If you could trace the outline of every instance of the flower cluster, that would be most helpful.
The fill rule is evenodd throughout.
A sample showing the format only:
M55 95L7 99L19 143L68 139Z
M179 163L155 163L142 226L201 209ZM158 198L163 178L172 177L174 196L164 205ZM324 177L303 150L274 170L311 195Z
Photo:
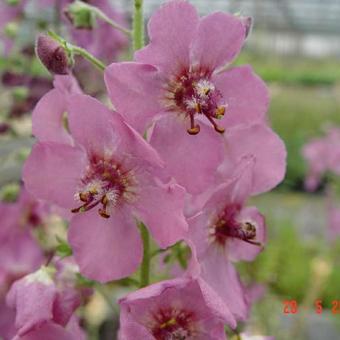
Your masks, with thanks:
M69 223L67 240L72 250L74 263L85 278L103 283L133 276L139 266L144 282L139 282L141 288L121 299L119 338L123 340L144 339L226 339L225 325L235 329L238 322L247 320L251 301L233 263L240 261L252 261L264 248L266 241L266 226L264 216L254 207L246 205L250 197L270 190L282 181L285 172L286 152L282 140L271 130L266 116L269 100L268 89L250 66L231 66L241 49L249 32L249 19L219 12L200 18L195 8L186 0L171 0L153 14L148 24L149 44L135 52L133 62L113 62L105 69L104 78L113 109L84 93L72 75L55 75L54 88L40 99L33 113L33 133L37 140L24 166L23 179L26 189L36 198L64 210L64 216ZM42 339L53 334L53 339L83 339L73 313L81 301L74 282L67 286L51 268L52 263L14 283L7 296L8 306L16 311L14 331L18 338ZM182 267L177 277L149 285L150 255L148 231L159 248L155 253L176 251Z

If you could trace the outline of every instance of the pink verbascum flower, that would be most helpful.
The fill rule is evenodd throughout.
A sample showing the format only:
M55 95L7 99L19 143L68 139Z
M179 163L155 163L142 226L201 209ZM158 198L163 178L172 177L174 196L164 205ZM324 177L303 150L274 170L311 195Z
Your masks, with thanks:
M245 207L245 202L249 195L252 186L253 158L247 158L235 171L236 175L227 183L220 185L203 207L202 212L189 219L189 228L188 239L193 243L194 253L200 266L200 275L220 296L233 313L237 320L246 320L249 308L249 303L245 291L231 262L242 260L252 261L261 250L266 238L264 218L255 207ZM228 281L228 290L224 287Z
M325 137L321 138L314 139L305 145L302 151L303 156L307 162L309 167L307 176L305 182L305 186L307 190L312 191L316 189L320 182L321 178L325 173L326 171L330 171L340 176L340 129L332 128L327 133Z
M75 216L71 219L68 237L81 272L88 277L100 281L107 281L121 278L129 275L137 269L142 257L142 245L135 218L145 222L160 247L166 247L182 239L187 229L187 224L183 214L183 209L185 190L174 182L166 185L157 181L157 174L160 170L162 163L157 154L136 132L126 125L117 113L112 112L95 99L84 95L73 95L67 108L68 122L72 144L66 144L47 141L36 143L24 167L23 176L26 186L35 196L71 210Z
M126 297L120 300L121 309L119 339L124 340L144 339L149 340L180 339L215 340L226 339L224 328L225 323L234 328L236 323L232 315L224 309L218 296L201 279L195 280L187 278L182 278L160 282L139 290L130 294Z
M150 142L166 162L167 171L193 195L199 194L213 184L216 169L224 159L224 140L211 129L209 125L213 126L216 131L222 133L227 129L256 122L265 123L265 115L268 105L268 92L262 80L255 75L249 66L236 67L220 73L221 68L232 61L241 49L246 35L245 25L241 19L229 14L218 12L200 19L196 10L188 1L174 0L165 4L153 14L148 26L150 42L145 48L135 53L136 62L114 63L106 69L105 80L112 103L128 122L142 134L155 118L159 118L151 131ZM192 137L187 132L197 135Z
M7 296L7 305L16 311L15 323L16 335L14 339L64 339L79 339L66 329L72 317L74 311L80 304L79 294L75 290L58 288L53 280L53 269L46 267L42 267L37 271L28 275L13 284Z
M37 227L42 220L46 215L46 206L32 199L23 188L17 202L11 203L0 203L0 218L1 216L0 229L0 301L13 281L38 268L41 264L43 260L43 255L38 243L33 239L30 228Z

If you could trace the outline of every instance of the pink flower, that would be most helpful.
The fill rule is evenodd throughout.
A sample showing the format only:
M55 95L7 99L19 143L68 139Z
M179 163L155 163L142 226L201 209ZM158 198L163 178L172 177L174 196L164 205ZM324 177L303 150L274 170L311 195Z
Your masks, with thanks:
M306 189L310 191L314 191L320 183L321 177L327 172L325 171L330 171L340 176L340 129L333 128L328 131L326 137L314 139L307 143L304 147L302 151L303 155L309 166L308 173L305 183Z
M131 124L140 131L144 131L148 122L155 114L163 113L174 118L179 115L187 127L188 133L195 134L199 132L199 125L195 120L199 117L203 117L219 132L223 132L225 127L229 127L241 123L246 123L263 120L268 104L268 97L266 88L262 81L254 75L250 67L239 67L220 73L219 69L232 61L240 51L245 39L245 28L241 19L227 13L217 12L200 19L196 10L189 2L181 0L175 0L167 3L154 13L149 23L148 28L150 43L146 47L135 54L136 63L120 63L110 65L106 72L106 82L112 101ZM216 119L222 118L226 112L226 117L221 120L221 125L216 124Z
M79 295L75 290L58 288L53 280L53 269L46 267L42 267L37 271L29 275L14 283L7 296L7 305L16 311L15 323L16 335L15 339L72 339L76 340L77 338L64 328L68 326L73 313L80 303Z
M244 320L247 316L249 306L244 289L240 282L236 271L230 261L248 260L252 261L261 250L266 238L264 218L255 207L245 207L245 202L251 191L252 186L253 158L246 160L235 169L235 175L229 182L218 187L204 206L202 212L189 219L189 228L188 239L193 242L194 248L200 267L200 275L220 296L233 313L237 319ZM227 281L229 289L224 289Z
M220 73L221 68L232 61L240 50L245 39L246 30L243 20L232 15L220 12L209 15L200 19L194 7L186 1L176 0L164 4L151 18L148 27L150 42L146 47L135 54L135 62L115 63L106 68L105 81L113 104L129 123L141 133L157 118L156 124L150 133L150 142L166 162L166 170L193 195L197 195L213 184L217 168L224 159L223 146L224 140L207 125L212 125L216 131L221 133L237 126L258 122L264 123L268 102L268 94L265 85L253 72L249 66L236 67ZM198 135L191 137L187 132Z
M120 301L121 309L119 339L126 340L143 339L148 340L157 339L222 339L226 339L224 328L224 322L234 328L236 324L231 314L225 310L221 308L221 302L214 292L201 280L194 280L181 278L157 283L132 293Z
M15 329L14 325L15 317L15 313L12 309L7 306L4 299L0 299L0 335L4 340L8 340L13 338L15 334Z
M46 140L35 145L29 158L24 166L23 177L27 187L35 196L71 210L75 214L70 223L69 241L73 249L75 258L83 274L90 278L102 281L107 281L124 277L135 271L142 258L142 244L136 224L136 217L147 225L155 239L161 247L166 247L182 239L187 229L187 224L183 215L184 189L176 184L170 183L165 185L157 181L157 174L161 168L161 162L155 151L133 130L125 124L119 115L112 112L93 98L83 95L73 95L69 102L68 109L68 124L73 142L66 144Z
M43 254L37 243L33 238L31 234L31 228L36 227L41 223L46 216L48 209L45 204L35 201L23 188L20 194L18 201L14 203L0 203L0 214L1 218L0 231L0 299L7 291L12 282L17 279L38 268L41 264L43 260Z

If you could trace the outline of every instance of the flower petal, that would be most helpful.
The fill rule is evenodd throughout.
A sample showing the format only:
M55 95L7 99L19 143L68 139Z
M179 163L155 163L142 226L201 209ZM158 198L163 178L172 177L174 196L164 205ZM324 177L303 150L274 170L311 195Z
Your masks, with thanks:
M105 152L113 153L118 158L123 158L127 155L131 155L139 160L143 160L159 167L163 163L154 149L139 135L129 126L124 122L122 118L118 113L110 111L108 108L92 97L84 95L76 95L72 97L72 101L69 107L69 124L73 138L89 152L93 152L100 155L105 155Z
M230 259L234 261L241 261L239 260L248 261L253 261L256 257L263 249L263 247L257 245L253 245L236 238L228 239L228 256L230 256ZM266 241L266 229L264 216L260 214L258 210L254 207L247 207L242 210L238 219L241 222L249 222L256 227L256 238L252 241L260 242L263 246Z
M50 322L46 322L43 326L28 333L24 335L19 338L15 338L14 340L43 340L41 339L48 340L80 340L76 337L70 332L64 329L64 328L57 324Z
M168 117L164 117L157 121L150 139L150 143L158 152L162 159L166 162L165 171L171 176L190 193L197 194L207 189L213 183L217 168L223 159L223 145L221 136L216 134L214 130L200 122L201 127L201 131L198 135L192 136L187 133L186 128L176 117L169 114Z
M112 102L117 111L121 113L126 121L134 128L142 134L145 132L147 126L153 117L161 111L161 102L160 104L162 85L162 80L159 71L151 65L128 62L114 63L107 67L105 71L105 82Z
M12 286L6 298L8 306L15 308L16 312L15 326L17 330L17 335L22 335L35 328L40 326L43 323L52 319L53 315L53 304L57 293L56 288L53 284L48 284L37 282L30 282L27 277L15 282Z
M67 110L67 103L64 95L60 91L53 89L43 96L37 104L32 114L32 129L33 135L39 139L39 141L47 141L58 142L67 144L71 144L72 138L66 130L63 125L63 115Z
M221 119L220 124L228 130L232 127L238 125L260 123L265 121L265 117L269 104L269 97L268 90L264 82L255 74L250 66L243 66L239 67L235 67L222 73L213 76L213 81L218 91L220 91L227 106L226 112L225 116Z
M238 275L234 267L227 259L221 248L218 248L211 246L207 255L200 261L201 265L201 274L202 278L221 298L225 304L230 310L237 320L245 320L247 317L249 307L247 302L245 299L245 292Z
M111 147L118 138L118 134L115 135L110 123L115 118L113 112L97 100L89 96L80 94L71 96L69 108L69 127L72 135L76 142L85 147L86 150L103 153L102 152L107 148Z
M286 164L286 150L283 142L276 133L275 133L266 125L257 124L244 128L238 128L232 129L227 137L227 155L226 159L230 162L238 162L243 156L252 155L256 161L253 168L253 184L252 193L253 195L268 191L272 189L283 180L285 174ZM226 161L220 170L227 179L230 175L230 168L228 171L228 161Z
M191 53L191 58L193 65L197 64L208 69L213 70L232 61L239 52L245 39L245 29L241 20L237 17L228 13L216 12L201 19L193 43Z
M135 61L152 64L156 66L163 72L167 74L178 71L180 69L189 67L190 63L189 49L197 29L199 18L197 11L189 2L181 0L177 0L166 3L154 13L149 22L148 27L150 42L145 48L135 53Z
M160 247L165 248L184 238L184 236L188 228L186 220L183 213L185 193L185 189L176 184L168 184L161 187L161 185L144 187L141 190L141 196L136 205L136 214L139 219L143 221L151 232Z
M122 210L118 211L116 210L109 219L102 218L96 211L91 211L87 213L80 213L73 218L70 224L68 239L73 251L75 259L80 268L80 272L88 278L102 282L121 279L130 275L136 270L142 258L142 245L139 233L136 225L131 215Z
M23 173L23 180L28 191L38 198L55 203L60 206L68 209L74 205L74 194L76 193L78 184L81 177L86 168L87 162L86 156L82 150L68 145L50 142L45 142L34 145L31 153L24 166Z

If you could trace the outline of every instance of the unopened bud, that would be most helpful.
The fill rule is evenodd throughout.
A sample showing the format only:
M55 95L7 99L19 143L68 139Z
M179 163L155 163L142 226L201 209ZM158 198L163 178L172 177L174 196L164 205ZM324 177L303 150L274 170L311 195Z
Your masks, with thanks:
M240 17L240 18L244 26L245 30L245 38L247 38L251 32L253 24L253 18L249 16Z
M66 7L65 14L66 16L75 28L82 29L93 29L96 23L96 20L95 15L89 6L81 1L76 1Z
M57 42L51 38L47 36L43 35L39 35L36 44L36 53L42 63L47 69L50 72L54 74L63 75L68 74L69 68L69 62L68 57L63 47Z

